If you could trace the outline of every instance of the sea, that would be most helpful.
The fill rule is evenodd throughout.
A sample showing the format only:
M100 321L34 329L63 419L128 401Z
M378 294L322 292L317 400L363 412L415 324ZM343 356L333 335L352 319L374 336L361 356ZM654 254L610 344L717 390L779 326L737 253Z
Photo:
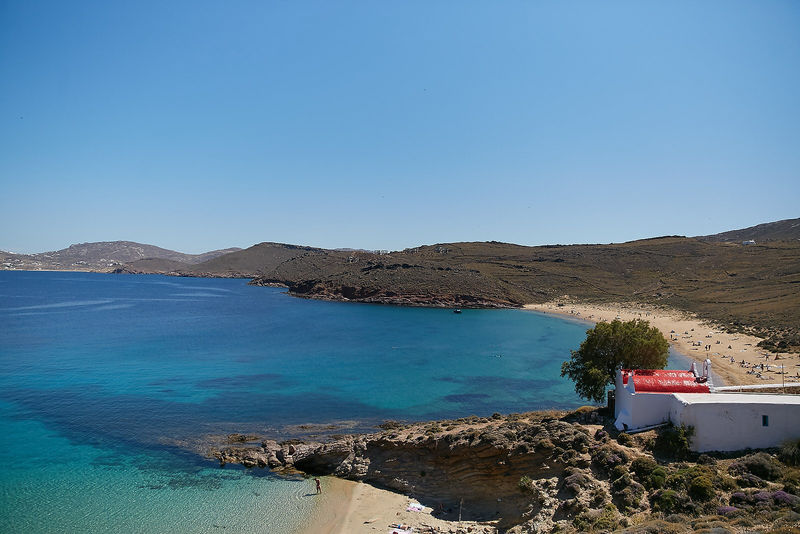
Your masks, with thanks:
M282 289L247 285L247 280L88 273L0 271L0 532L294 533L314 514L316 498L310 480L278 477L265 469L222 466L207 456L208 450L234 433L273 437L370 431L386 420L414 421L550 409L568 409L583 405L569 381L559 376L561 364L584 338L588 324L520 310L451 310L318 301L291 297Z

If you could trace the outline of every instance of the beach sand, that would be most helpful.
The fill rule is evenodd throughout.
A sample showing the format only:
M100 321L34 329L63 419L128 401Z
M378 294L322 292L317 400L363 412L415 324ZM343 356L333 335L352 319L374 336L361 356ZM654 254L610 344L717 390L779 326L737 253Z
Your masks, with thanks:
M495 532L494 527L469 521L457 522L445 521L432 516L432 509L426 506L421 512L407 511L408 505L417 501L404 495L372 486L368 484L338 479L334 477L323 477L323 491L314 518L301 534L388 534L392 529L391 525L404 524L413 527L413 533L448 532L452 529L473 527L472 533Z
M554 302L542 304L530 304L523 307L528 310L596 323L600 321L643 319L660 330L678 352L700 363L707 358L712 361L712 371L727 385L771 384L782 385L781 364L786 374L785 379L786 383L800 381L800 354L771 352L756 346L762 339L754 336L727 333L718 325L711 324L685 312L630 304L603 304L599 305L564 303L560 306ZM761 379L752 371L755 364L761 374ZM759 366L764 363L764 372Z

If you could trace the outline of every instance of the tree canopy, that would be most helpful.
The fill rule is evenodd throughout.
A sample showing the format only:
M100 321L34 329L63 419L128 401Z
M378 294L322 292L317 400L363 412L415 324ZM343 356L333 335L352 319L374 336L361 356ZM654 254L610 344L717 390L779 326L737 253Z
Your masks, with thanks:
M650 326L649 322L639 319L624 322L617 320L610 322L600 322L587 332L587 336L577 351L571 351L571 358L562 364L561 375L569 377L575 384L575 390L583 398L599 402L604 400L606 386L614 383L617 369L663 369L667 364L669 343L658 329Z

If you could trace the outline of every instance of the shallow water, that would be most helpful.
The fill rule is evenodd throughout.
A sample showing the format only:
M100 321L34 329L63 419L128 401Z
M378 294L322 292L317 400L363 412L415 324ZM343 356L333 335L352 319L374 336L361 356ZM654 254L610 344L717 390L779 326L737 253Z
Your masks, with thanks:
M420 420L552 408L571 408L581 404L569 382L559 377L560 362L582 341L588 325L516 310L466 310L458 315L449 310L353 304L294 299L279 289L247 286L244 280L202 279L80 273L0 272L0 423L0 532L129 532L292 532L311 511L314 501L308 481L278 479L264 470L224 469L190 451L207 436L238 432L284 435L288 425L340 422L347 431L368 429L384 419Z

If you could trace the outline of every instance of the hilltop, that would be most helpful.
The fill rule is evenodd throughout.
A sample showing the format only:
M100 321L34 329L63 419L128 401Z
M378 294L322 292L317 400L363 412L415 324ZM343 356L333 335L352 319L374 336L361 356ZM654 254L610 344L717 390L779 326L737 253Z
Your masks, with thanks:
M761 224L743 229L729 231L717 234L705 236L700 236L696 239L707 241L732 242L741 242L751 240L758 242L773 241L795 241L800 240L800 218L796 218Z
M128 241L111 241L74 244L65 249L33 254L16 254L0 251L0 258L4 269L33 270L97 271L105 272L129 263L147 259L166 260L169 264L153 263L154 267L160 268L165 265L181 267L206 261L219 256L240 250L236 247L199 254L187 254L150 245Z

